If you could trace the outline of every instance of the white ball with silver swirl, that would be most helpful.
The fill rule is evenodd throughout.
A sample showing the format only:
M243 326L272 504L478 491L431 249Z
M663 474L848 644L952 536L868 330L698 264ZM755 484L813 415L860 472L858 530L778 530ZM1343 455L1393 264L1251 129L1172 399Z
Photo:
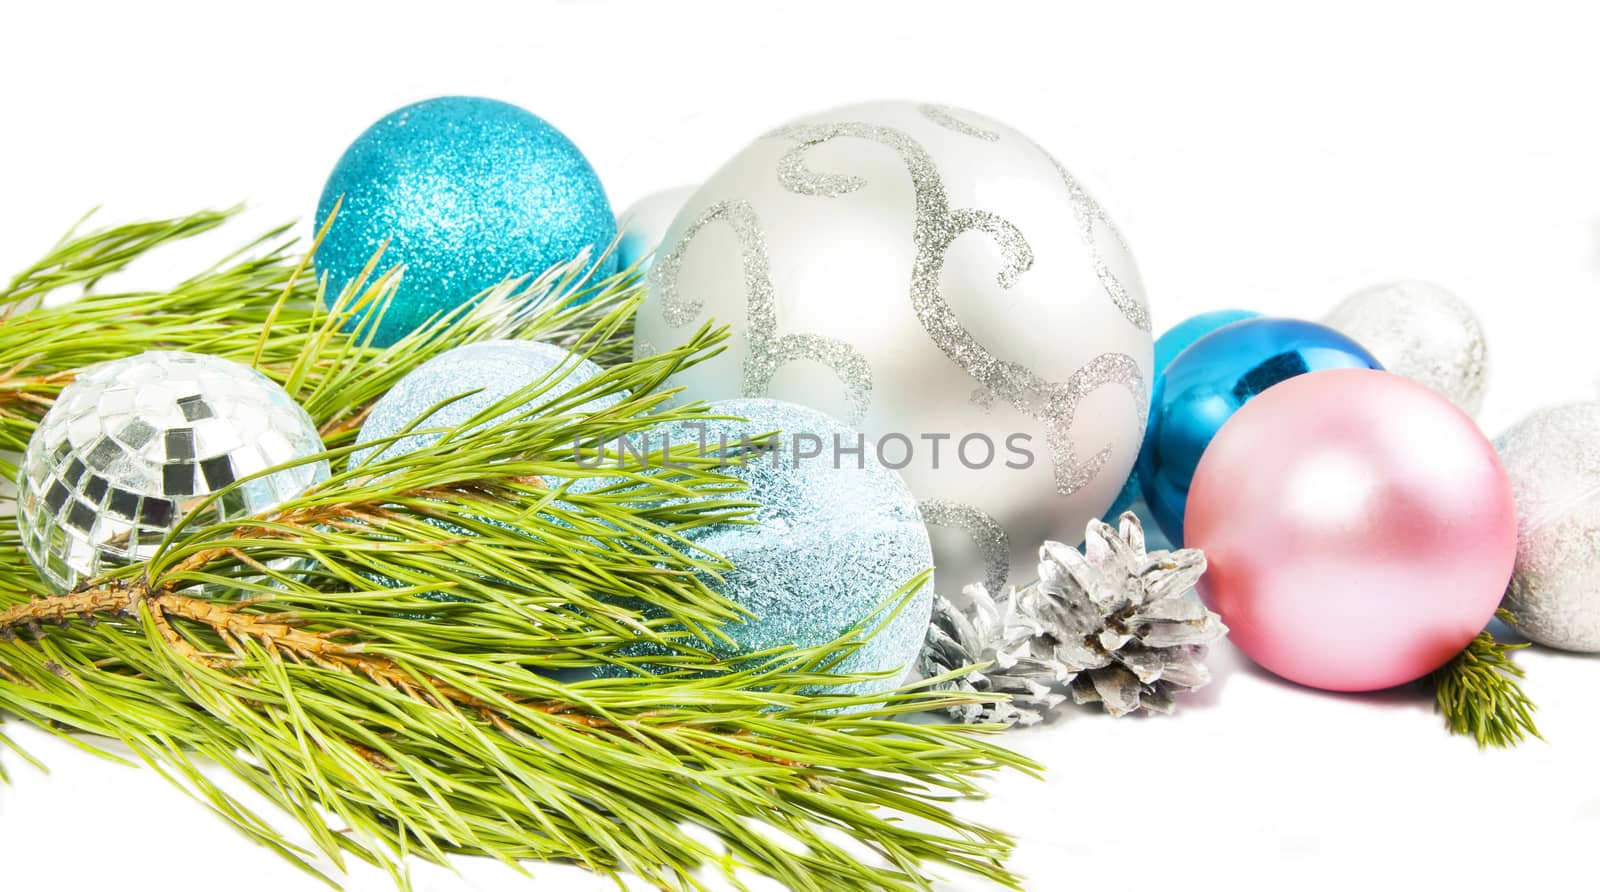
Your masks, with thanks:
M1471 307L1459 297L1435 284L1418 281L1395 281L1362 289L1345 298L1323 319L1326 324L1357 341L1378 359L1385 370L1421 383L1439 393L1471 416L1481 408L1488 380L1488 352L1483 327Z
M186 517L191 530L220 521L260 514L301 494L330 475L327 461L306 462L250 479L253 475L322 453L324 447L312 419L278 384L251 368L213 356L174 351L155 351L90 366L64 388L29 440L19 480L19 525L26 554L44 579L57 591L66 591L104 571L153 558L162 540Z
M977 113L917 102L887 101L847 106L805 117L768 132L727 162L689 198L667 232L648 278L648 298L637 317L635 342L640 355L678 346L709 320L732 326L728 350L674 376L688 400L767 396L817 408L864 432L884 465L901 470L932 529L938 580L950 592L979 579L993 591L1033 577L1033 544L1045 539L1077 542L1086 522L1108 510L1134 462L1143 433L1152 363L1150 323L1139 277L1128 249L1101 207L1057 161L1021 132Z
M1600 543L1600 403L1588 402L1552 406L1537 412L1510 428L1495 443L1511 483L1518 524L1518 557L1503 605L1516 615L1516 630L1531 640L1547 646L1579 652L1600 652Z
M1122 514L1118 529L1096 519L1087 524L1084 553L1059 542L1046 542L1039 550L1038 580L994 598L982 585L969 586L966 610L941 597L936 600L934 618L919 665L924 676L933 677L985 662L993 665L941 683L942 687L968 692L1007 694L1001 702L952 706L949 713L963 722L1035 723L1068 699L1077 705L1097 703L1115 717L1143 709L1168 714L1175 708L1174 695L1198 689L1211 681L1204 662L1210 645L1228 632L1219 617L1190 594L1207 566L1198 549L1146 552L1143 530L1132 512Z

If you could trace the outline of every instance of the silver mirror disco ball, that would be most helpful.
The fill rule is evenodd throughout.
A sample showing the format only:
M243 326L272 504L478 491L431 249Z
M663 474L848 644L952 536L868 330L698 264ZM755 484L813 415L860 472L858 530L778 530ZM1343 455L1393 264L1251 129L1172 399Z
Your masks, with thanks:
M259 514L297 496L330 475L326 461L303 464L244 482L202 508L207 496L244 478L325 449L310 417L280 386L253 369L216 357L179 352L150 352L89 367L63 391L30 439L18 483L20 525L27 555L44 578L63 593L105 570L149 559L180 519L199 509L190 526Z

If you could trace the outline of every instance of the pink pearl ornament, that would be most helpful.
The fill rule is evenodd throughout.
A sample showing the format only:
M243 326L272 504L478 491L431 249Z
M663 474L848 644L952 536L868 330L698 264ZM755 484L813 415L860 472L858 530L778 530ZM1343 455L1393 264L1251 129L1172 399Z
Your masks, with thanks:
M1510 579L1516 552L1516 525L1509 481L1493 447L1468 416L1425 386L1383 371L1349 369L1317 372L1287 380L1257 396L1224 425L1203 455L1189 491L1185 544L1205 550L1210 568L1198 586L1202 598L1229 625L1232 642L1264 668L1291 681L1336 692L1384 689L1419 678L1456 655L1490 621Z

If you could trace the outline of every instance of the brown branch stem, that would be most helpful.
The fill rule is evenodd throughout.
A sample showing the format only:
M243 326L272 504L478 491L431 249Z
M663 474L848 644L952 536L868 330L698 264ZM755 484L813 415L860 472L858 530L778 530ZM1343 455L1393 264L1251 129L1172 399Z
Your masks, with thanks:
M415 673L390 658L363 652L362 644L337 640L344 631L314 632L300 628L297 618L287 613L250 613L247 602L225 604L153 588L141 580L130 583L115 581L90 589L26 602L0 612L0 640L14 640L19 629L37 630L43 623L63 623L75 618L93 620L102 615L130 616L143 606L164 642L183 657L210 668L224 668L244 658L243 639L258 641L270 654L283 655L329 669L357 673L424 703L442 707L447 703L466 708L505 733L515 733L496 706L427 675ZM585 713L570 704L554 701L532 701L512 698L518 705L593 730L620 730L613 721ZM230 654L209 654L198 649L172 625L175 618L207 627L234 652ZM801 763L776 756L750 752L735 745L723 745L727 751L790 767L806 767ZM197 553L184 563L190 563L203 556Z
M22 361L0 373L0 415L16 418L13 408L25 405L32 408L26 411L41 415L53 405L53 399L42 395L36 391L52 389L59 390L72 382L76 376L76 371L70 370L26 377L18 377L34 359L30 358Z
M369 402L354 413L342 414L326 422L318 432L326 442L339 436L360 428L365 422L371 411L374 404Z
M150 587L142 581L125 583L115 581L94 588L26 602L0 612L0 638L13 639L19 630L34 628L44 623L62 623L74 618L95 619L102 615L132 615L143 605L164 641L185 657L215 669L236 663L244 654L237 642L249 639L261 643L269 652L287 654L326 668L357 672L423 700L423 691L431 691L453 703L477 710L492 709L491 705L438 680L415 674L387 657L363 653L362 644L337 640L340 632L313 632L300 628L297 618L288 613L252 613L242 609L249 604L224 604ZM233 654L207 654L194 647L171 623L176 618L206 627L234 649ZM595 717L570 712L566 704L531 702L521 704L593 727L611 724Z
M436 678L415 672L390 657L368 653L361 642L344 641L350 630L310 631L290 612L252 612L257 601L218 602L173 591L167 582L110 580L66 594L30 600L0 612L0 641L14 641L20 629L41 635L43 623L63 624L77 617L93 624L101 615L130 616L144 609L163 642L181 657L214 670L236 665L247 655L241 641L254 640L272 654L334 670L359 674L433 707L462 706L504 733L515 734L502 709ZM280 511L268 517L273 526L240 527L238 538L286 539L319 526L339 525L341 520L374 523L391 513L380 503L309 506ZM594 731L622 732L615 721L585 712L574 704L551 700L535 701L509 695L515 704ZM233 545L221 545L196 551L167 570L162 579L200 570L226 556L264 570ZM466 494L493 496L500 487L482 483L465 483L410 492L406 496L419 499ZM209 629L231 652L210 654L197 647L173 623L174 618ZM725 751L795 768L805 768L804 763L750 751L730 742L720 745ZM509 482L535 486L546 485L540 477L519 477ZM671 732L673 725L661 725L657 730Z

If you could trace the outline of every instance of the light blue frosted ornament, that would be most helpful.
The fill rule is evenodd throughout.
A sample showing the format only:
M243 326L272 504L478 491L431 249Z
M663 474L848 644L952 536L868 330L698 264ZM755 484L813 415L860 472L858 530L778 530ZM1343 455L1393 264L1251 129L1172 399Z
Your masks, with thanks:
M582 154L560 131L532 113L500 101L472 97L440 97L400 108L372 125L349 146L330 175L316 210L319 231L342 196L338 216L315 254L316 269L330 278L330 302L388 240L380 267L405 264L404 278L376 330L375 343L386 347L441 312L452 310L509 277L541 273L588 248L596 255L608 246L616 234L614 214L597 175ZM607 257L596 271L603 276L615 270L615 259Z
M659 457L666 436L671 445L704 444L709 455L732 455L743 440L780 430L775 454L758 455L720 470L749 484L739 498L757 503L750 524L724 524L687 532L692 542L731 561L734 569L706 582L736 604L754 613L755 619L721 627L733 642L712 645L727 660L783 646L811 647L830 642L870 619L900 587L933 564L930 540L910 490L896 472L879 464L869 441L861 455L835 451L835 441L851 449L861 435L815 410L771 399L732 399L711 404L714 413L740 416L747 421L707 420L703 440L699 423L668 426L653 434L649 444ZM831 670L839 674L888 671L895 674L886 680L825 688L828 693L879 693L896 687L921 650L932 614L933 588L930 581L866 645Z
M1247 319L1256 318L1261 314L1252 311L1239 309L1223 309L1195 315L1171 327L1154 342L1154 380L1159 380L1174 359L1198 339L1224 326ZM1116 525L1116 519L1124 512L1133 508L1142 495L1137 466L1130 474L1112 507L1103 517L1106 522ZM1155 389L1152 382L1152 398Z
M1203 453L1222 426L1247 402L1267 389L1292 377L1332 369L1381 369L1380 363L1358 343L1328 326L1295 319L1260 317L1227 324L1200 338L1178 355L1155 381L1148 427L1136 470L1146 502L1169 542L1181 547L1189 485Z
M432 358L402 378L374 406L356 438L358 446L398 434L436 406L453 399L416 424L414 430L459 427L481 413L522 390L550 379L546 390L509 410L516 415L557 399L602 372L601 367L558 346L533 341L493 340L461 345ZM443 432L411 434L380 449L382 458L397 457L439 441ZM590 413L614 406L624 398L619 393L593 398L563 412ZM373 447L354 452L352 465L369 460L378 449Z
M430 432L412 434L382 446L370 446L352 453L352 465L375 459L395 458L438 442L445 434L439 428L458 428L503 401L526 390L528 398L499 415L477 422L486 426L507 415L517 416L558 399L603 371L596 363L578 358L561 347L534 341L492 340L458 346L427 361L399 380L373 407L357 436L357 446L397 435L407 429ZM624 398L620 393L591 398L575 406L561 408L564 413L592 413L615 405ZM454 535L470 535L462 527L431 517L427 521ZM460 597L442 592L424 592L419 597L442 602L459 601ZM400 588L403 582L371 573L368 578L381 585ZM546 383L548 387L535 396L531 389Z

